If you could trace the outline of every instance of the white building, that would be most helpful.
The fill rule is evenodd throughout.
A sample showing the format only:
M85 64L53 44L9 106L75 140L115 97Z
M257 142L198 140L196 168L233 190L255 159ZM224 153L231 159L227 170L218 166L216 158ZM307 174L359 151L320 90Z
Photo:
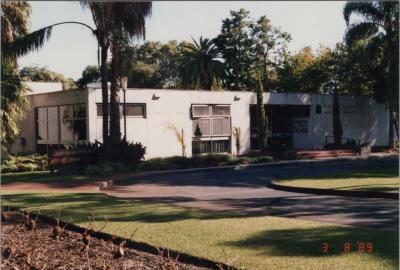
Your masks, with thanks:
M182 155L182 150L173 130L167 128L171 124L184 131L187 156L208 152L227 152L236 154L235 140L232 133L233 127L239 127L241 132L240 140L241 144L240 154L244 154L257 147L257 123L255 110L256 96L254 92L222 91L170 90L156 89L127 89L126 94L126 136L129 141L140 142L147 148L146 158ZM38 88L28 96L31 106L21 124L21 134L12 147L12 152L29 151L38 151L43 152L66 145L84 141L102 141L101 90L99 84L90 84L88 90L78 90L62 91L55 86L56 91L46 91L38 93ZM295 149L323 149L327 142L332 142L332 108L333 96L327 95L264 93L264 100L269 118L268 139L291 145ZM340 108L344 140L352 139L358 143L371 142L373 146L383 146L388 144L388 114L384 105L376 103L371 97L360 97L340 96ZM121 132L124 136L124 117L121 115ZM39 85L30 85L31 89L44 87ZM123 103L123 92L120 91L121 107Z

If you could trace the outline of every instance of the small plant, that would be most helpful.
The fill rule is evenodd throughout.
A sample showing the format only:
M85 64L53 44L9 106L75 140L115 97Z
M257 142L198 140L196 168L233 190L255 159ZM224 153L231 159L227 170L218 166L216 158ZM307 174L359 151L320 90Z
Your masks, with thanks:
M60 224L61 208L60 206L57 210L57 213L56 224L53 228L52 234L55 239L59 239L63 234L67 225L66 223L64 227L61 227Z
M36 225L38 218L40 214L40 211L38 211L38 213L36 215L35 219L29 218L29 213L28 216L28 220L27 225L26 223L28 229L30 230L34 230L36 229Z
M179 132L179 129L173 124L169 123L166 129L173 130L176 136L176 138L181 147L182 155L182 157L186 157L186 145L187 147L185 140L184 134L184 130L182 128Z
M235 141L236 148L236 152L237 156L239 156L241 147L241 131L240 127L233 127L233 134Z
M122 238L118 244L118 247L114 253L113 256L115 259L119 258L124 257L125 253L125 250L124 250L126 243L132 239L136 232L137 232L138 228L131 234L129 240L123 239Z
M159 263L159 269L164 270L178 270L179 268L178 262L179 256L181 254L179 254L174 258L171 256L170 255L169 249L167 249L167 253L168 254L164 255L165 250L159 247L157 248L159 255L159 256L161 259Z
M88 215L89 222L88 226L85 231L86 232L82 233L82 241L84 245L83 251L84 249L87 253L88 251L92 235L96 232L101 232L106 226L108 222L108 221L105 217L105 223L103 227L100 230L96 231L95 228L95 214L93 211L92 213L89 217Z
M15 215L15 212L14 211L10 211L9 207L7 210L5 210L1 209L1 219L5 221L9 221L13 219Z

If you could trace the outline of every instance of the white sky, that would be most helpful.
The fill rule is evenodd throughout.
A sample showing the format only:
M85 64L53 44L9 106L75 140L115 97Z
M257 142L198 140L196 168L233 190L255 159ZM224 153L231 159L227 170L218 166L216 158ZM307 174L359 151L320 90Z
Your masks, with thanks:
M275 26L280 26L283 31L289 32L292 36L292 40L289 46L289 50L296 51L308 45L316 50L320 44L331 46L338 42L342 41L346 27L342 12L345 2L339 1L329 1L323 2L303 1L264 2L260 1L248 2L237 1L171 2L161 2L153 2L153 14L147 21L147 40L166 42L173 39L178 41L196 39L201 36L212 38L218 35L223 19L229 16L229 11L244 8L250 11L251 16L257 18L263 15L267 16ZM95 39L88 29L75 25L63 25L53 29L52 37L40 51L32 53L20 59L20 66L35 64L46 67L63 75L76 79L80 77L83 69L88 65L97 64L97 45ZM64 21L78 21L93 25L91 14L88 10L83 10L79 2L30 2L32 7L31 24L32 31L51 24Z

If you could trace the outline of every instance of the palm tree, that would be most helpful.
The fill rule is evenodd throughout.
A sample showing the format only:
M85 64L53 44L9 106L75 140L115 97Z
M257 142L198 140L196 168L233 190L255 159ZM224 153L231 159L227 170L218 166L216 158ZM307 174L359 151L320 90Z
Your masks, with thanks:
M182 82L184 87L200 87L200 89L211 90L214 82L224 78L226 71L224 64L217 59L220 58L220 54L213 40L206 38L200 37L199 42L198 42L193 39L193 43L184 44L182 47L181 58L181 66L182 70L181 72Z
M21 82L20 75L17 68L17 62L15 57L2 58L1 65L1 127L1 137L2 151L18 136L19 130L17 122L23 116L24 110L28 103L25 95L27 90ZM18 37L26 35L29 31L29 19L31 12L30 4L20 1L18 2L1 2L1 9L2 13L1 18L1 42L2 46L14 42ZM2 47L2 56L4 55L4 51Z
M113 28L112 31L111 49L112 53L111 68L111 78L110 101L110 140L113 142L119 142L121 139L119 102L118 94L119 90L119 82L121 75L121 71L123 62L121 60L121 50L125 44L129 42L133 38L145 38L145 18L151 14L152 2L113 2L106 5L112 5L110 14L111 14Z
M102 91L102 126L103 142L105 145L108 143L109 131L109 106L108 83L108 65L107 67L108 52L111 42L111 38L113 26L112 17L112 9L113 5L111 3L99 2L91 2L81 2L84 8L89 8L92 14L93 21L96 27L95 33L101 52L100 61L100 68Z
M374 61L378 65L377 72L378 75L376 79L375 95L378 101L386 103L389 109L389 115L390 119L389 128L389 146L393 148L394 144L393 134L396 123L394 113L399 113L398 99L399 67L399 50L399 5L398 1L372 1L370 2L350 2L346 3L343 13L348 27L346 34L346 41L350 46L357 41L362 40L367 42L367 47L368 57ZM361 16L362 20L357 20L356 22L350 23L351 16L353 14ZM382 77L383 81L378 78ZM397 136L399 136L397 128Z

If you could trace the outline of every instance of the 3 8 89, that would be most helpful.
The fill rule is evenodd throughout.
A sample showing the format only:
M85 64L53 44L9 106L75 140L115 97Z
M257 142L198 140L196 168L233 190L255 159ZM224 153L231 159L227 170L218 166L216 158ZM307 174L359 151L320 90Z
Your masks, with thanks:
M343 243L342 247L342 251L348 253L346 252L357 251L362 253L364 252L368 253L372 253L374 248L374 246L372 242L363 242L357 241L357 242L352 244L352 243L349 242ZM330 251L329 243L323 243L322 246L322 252L325 253L329 253Z

